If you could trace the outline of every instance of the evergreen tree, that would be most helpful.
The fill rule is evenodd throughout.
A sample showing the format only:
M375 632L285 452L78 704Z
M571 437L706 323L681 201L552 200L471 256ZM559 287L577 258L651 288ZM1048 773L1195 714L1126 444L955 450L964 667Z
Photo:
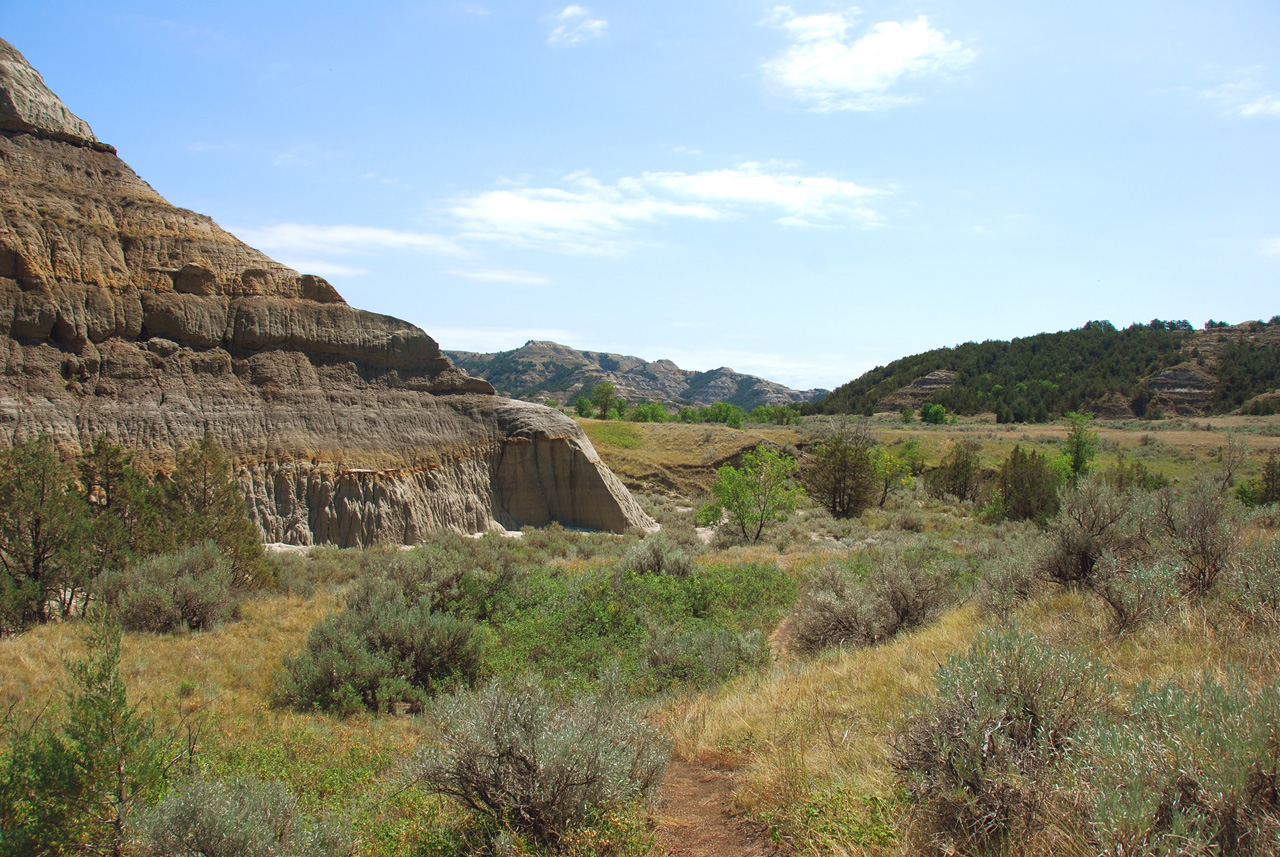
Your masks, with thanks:
M46 434L0 452L0 634L14 632L32 623L46 621L53 612L66 616L83 596L88 579L86 563L89 538L88 514L83 501L75 489L70 470L60 461L51 439Z

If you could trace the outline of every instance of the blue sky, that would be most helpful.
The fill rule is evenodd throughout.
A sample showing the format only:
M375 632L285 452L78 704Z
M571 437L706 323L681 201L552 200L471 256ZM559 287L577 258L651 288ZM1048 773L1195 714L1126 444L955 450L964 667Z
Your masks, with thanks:
M726 365L802 388L835 386L878 364L931 347L1077 327L1091 319L1266 319L1280 311L1280 3L1258 2L861 3L795 2L364 2L77 2L14 0L0 4L0 34L22 51L64 101L171 203L201 212L279 260L330 279L351 304L411 320L448 348L495 351L538 338L709 369Z

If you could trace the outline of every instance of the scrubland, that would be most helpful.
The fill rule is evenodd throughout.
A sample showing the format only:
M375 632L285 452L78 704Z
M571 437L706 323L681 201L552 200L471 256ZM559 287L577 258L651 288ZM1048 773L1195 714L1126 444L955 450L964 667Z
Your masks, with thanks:
M809 500L754 541L694 527L718 468L761 442L805 460L822 428L813 423L773 428L583 421L598 450L664 528L657 536L526 530L522 538L439 535L420 547L272 555L270 583L242 595L235 617L205 630L125 631L119 668L131 700L185 756L168 775L200 804L193 782L282 783L320 853L379 855L530 854L646 854L652 843L650 808L666 755L737 771L735 810L767 823L779 847L806 854L1272 854L1280 850L1280 553L1277 506L1238 503L1235 485L1256 478L1280 443L1280 422L1248 418L1099 425L1089 472L1057 488L1063 506L1044 522L997 520L990 492L1015 447L1057 456L1067 434L1062 425L1008 426L977 420L927 428L881 417L869 422L881 449L910 450L922 470L934 470L960 441L976 441L978 499L962 502L907 475L856 517L836 518ZM0 640L0 680L9 733L69 716L70 666L86 660L87 619L43 624ZM504 753L539 757L543 779L517 783L525 798L504 804L481 770L461 788L455 774L494 748L484 739L509 729ZM610 769L617 788L573 793L573 765ZM1108 475L1135 462L1170 483L1164 488L1108 483ZM134 824L158 823L140 803Z

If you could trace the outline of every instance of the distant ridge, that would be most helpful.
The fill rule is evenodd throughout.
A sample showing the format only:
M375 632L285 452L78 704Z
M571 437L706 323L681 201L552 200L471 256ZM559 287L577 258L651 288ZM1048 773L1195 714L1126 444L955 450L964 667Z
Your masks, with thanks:
M617 395L631 402L659 402L669 406L706 405L716 402L729 402L749 410L759 405L802 404L827 395L827 390L797 391L759 377L738 373L725 367L705 372L685 371L669 360L647 361L636 357L604 352L581 351L555 342L531 340L519 349L493 353L445 351L455 365L476 376L485 379L506 396L540 402L551 397L565 405L604 380L615 384Z
M1240 412L1268 414L1280 412L1280 401L1270 393L1280 387L1280 315L1267 322L1249 321L1233 325L1211 321L1198 331L1185 321L1153 321L1120 329L1106 321L1092 321L1078 329L1002 341L970 342L906 357L868 372L806 408L815 413L868 413L918 407L927 400L959 414L995 413L1000 422L1040 422L1070 411L1091 412L1102 418L1119 419L1149 416L1197 416Z

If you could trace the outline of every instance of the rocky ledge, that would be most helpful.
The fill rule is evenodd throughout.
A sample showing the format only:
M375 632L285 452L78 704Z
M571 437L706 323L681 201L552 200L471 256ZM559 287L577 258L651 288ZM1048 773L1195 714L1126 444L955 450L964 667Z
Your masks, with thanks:
M300 274L240 242L205 216L174 207L157 194L54 95L15 49L0 39L0 441L8 444L47 431L68 454L78 453L97 434L106 434L131 451L137 464L160 472L171 466L177 451L212 431L234 459L252 514L267 541L354 546L383 541L411 543L433 528L467 532L552 523L615 531L654 526L570 419L548 408L497 397L489 384L454 367L430 336L407 322L349 307L333 287L320 277Z

